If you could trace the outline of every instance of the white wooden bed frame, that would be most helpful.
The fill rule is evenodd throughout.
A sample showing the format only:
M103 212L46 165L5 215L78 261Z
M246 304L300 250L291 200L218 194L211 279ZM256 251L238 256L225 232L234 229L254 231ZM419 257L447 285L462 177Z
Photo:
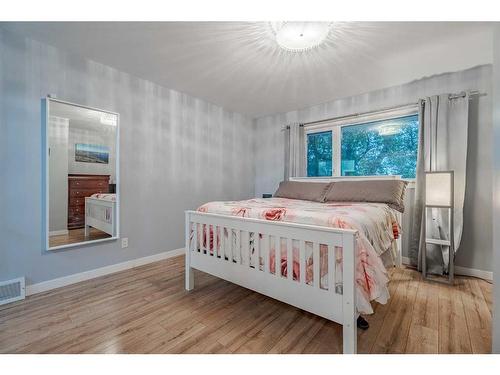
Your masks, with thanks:
M89 197L85 197L85 228L84 233L87 238L89 235L90 226L102 231L114 237L117 235L116 220L116 201L100 199ZM106 210L110 209L111 211L110 221L106 221Z
M341 324L343 328L343 354L354 354L357 350L357 324L355 276L356 261L355 240L358 231L351 230L229 216L191 211L186 211L185 215L186 265L186 290L192 290L194 286L194 269L205 272ZM288 272L286 277L282 276L281 272L271 273L269 261L270 239L275 241L275 249L280 249L280 239L286 239L287 255L287 270L293 270L292 241L299 241L300 280L293 280L293 272ZM316 275L320 275L320 244L328 245L328 289L320 289L320 280ZM342 268L342 293L335 289L335 247L343 247ZM255 259L263 258L264 262L263 270L258 267L250 266L249 237L251 232L255 237L262 235L261 241L255 241ZM313 269L313 284L307 284L305 280L306 270L306 242L312 243ZM220 249L227 249L226 241L230 243L228 258L216 248L210 251L210 228L213 232L213 238L220 237ZM340 178L314 179L319 182L327 181L373 179L374 178ZM275 270L281 270L281 256L275 256ZM401 239L398 239L398 265L401 259ZM399 176L377 176L376 179L399 179ZM228 232L228 239L222 234ZM199 227L203 233L198 233ZM233 232L236 238L233 242Z

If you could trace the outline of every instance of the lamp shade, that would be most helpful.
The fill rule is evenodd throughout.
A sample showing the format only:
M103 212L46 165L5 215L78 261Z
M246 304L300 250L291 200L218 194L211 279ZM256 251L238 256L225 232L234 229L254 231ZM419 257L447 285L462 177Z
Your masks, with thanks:
M454 176L453 171L447 171L443 172L425 172L425 204L428 206L453 207L453 188Z

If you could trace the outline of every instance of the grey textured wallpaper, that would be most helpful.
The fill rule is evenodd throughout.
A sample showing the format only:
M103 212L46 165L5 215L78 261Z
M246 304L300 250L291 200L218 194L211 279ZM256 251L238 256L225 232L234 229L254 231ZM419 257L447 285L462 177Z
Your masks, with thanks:
M469 137L467 170L467 190L464 211L464 228L462 244L457 256L457 265L484 270L492 271L492 209L491 205L492 183L492 150L491 146L492 132L492 65L486 65L454 73L449 73L425 78L406 84L334 101L295 111L263 117L256 120L256 179L255 192L257 196L263 193L273 193L283 178L284 162L284 137L281 129L285 124L296 121L304 122L369 111L415 102L420 98L431 95L448 92L453 93L465 90L478 90L486 95L471 101L469 120ZM410 223L410 215L405 215L403 228Z
M95 62L63 52L58 49L0 31L0 280L26 275L29 284L43 281L182 247L184 234L184 210L193 209L207 201L251 198L254 194L254 125L252 120L240 114L230 112L209 103L132 76ZM41 121L41 98L50 93L60 99L118 112L120 116L121 234L129 239L129 247L124 249L116 242L49 253L42 251Z

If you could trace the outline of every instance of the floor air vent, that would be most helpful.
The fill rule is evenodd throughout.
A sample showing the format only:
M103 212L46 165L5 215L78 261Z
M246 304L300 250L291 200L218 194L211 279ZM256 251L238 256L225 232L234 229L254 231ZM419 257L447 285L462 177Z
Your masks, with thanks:
M14 301L21 300L25 298L25 278L24 277L20 278L6 281L0 281L0 305L6 304Z

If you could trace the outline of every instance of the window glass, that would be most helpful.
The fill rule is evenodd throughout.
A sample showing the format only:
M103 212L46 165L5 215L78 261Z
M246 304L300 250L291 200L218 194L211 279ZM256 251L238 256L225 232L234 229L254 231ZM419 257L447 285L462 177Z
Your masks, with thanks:
M341 127L341 176L349 176L392 175L400 175L404 178L415 178L418 142L418 114L399 118L384 120L368 123L345 126Z
M322 132L307 134L307 177L332 176L332 154L333 150L332 139L332 131L326 131Z

